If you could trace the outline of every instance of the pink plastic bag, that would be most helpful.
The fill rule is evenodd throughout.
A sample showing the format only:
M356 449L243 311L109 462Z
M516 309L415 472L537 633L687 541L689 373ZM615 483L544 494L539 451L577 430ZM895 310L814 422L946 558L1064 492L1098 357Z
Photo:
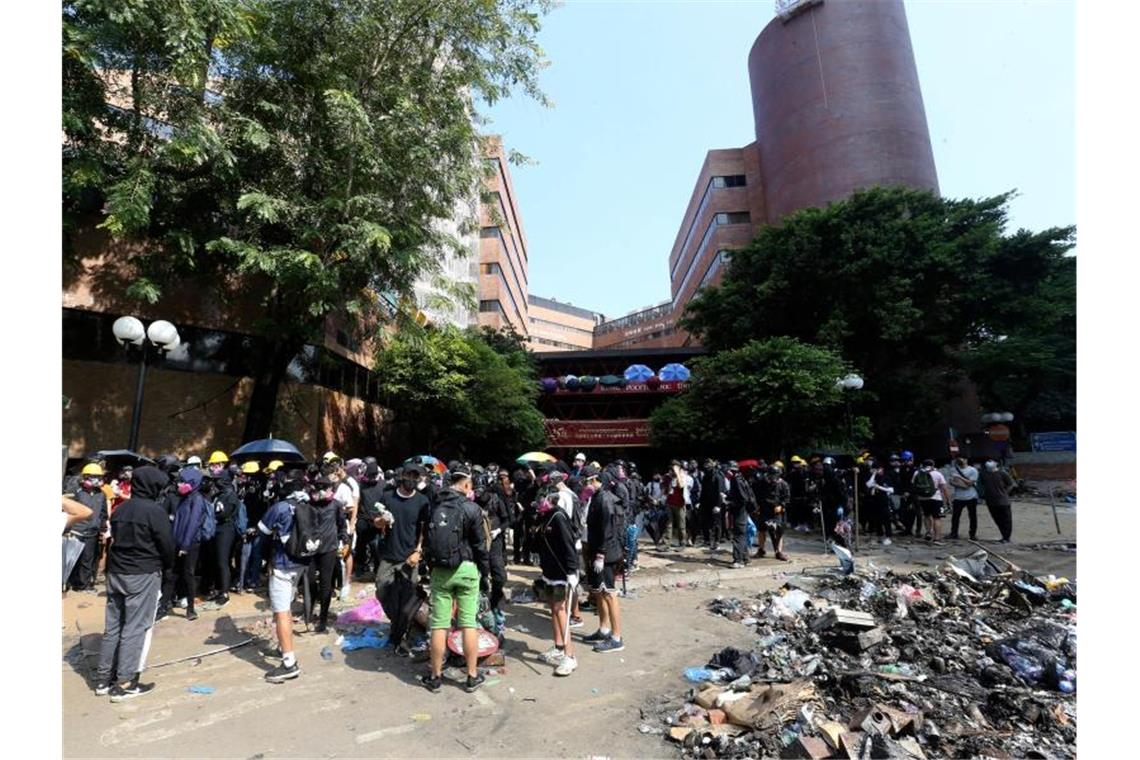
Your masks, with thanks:
M337 625L367 624L389 622L378 599L373 596L358 606L339 614L337 618Z

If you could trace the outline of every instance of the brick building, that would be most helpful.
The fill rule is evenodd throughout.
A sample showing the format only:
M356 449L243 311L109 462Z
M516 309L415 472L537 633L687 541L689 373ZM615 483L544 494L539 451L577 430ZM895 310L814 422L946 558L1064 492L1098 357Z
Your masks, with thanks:
M529 336L528 347L535 352L578 350L591 349L594 344L594 328L605 318L601 314L566 303L551 299L530 295L528 299L529 309Z

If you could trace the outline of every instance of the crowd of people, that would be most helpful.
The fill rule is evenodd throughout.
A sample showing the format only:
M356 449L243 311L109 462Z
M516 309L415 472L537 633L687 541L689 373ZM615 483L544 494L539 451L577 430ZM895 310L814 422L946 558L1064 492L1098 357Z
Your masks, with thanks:
M110 477L104 463L90 462L65 487L66 534L84 545L65 587L93 591L99 563L104 563L108 610L94 692L120 702L148 692L154 685L140 683L153 626L179 607L193 621L200 597L223 607L233 595L266 588L279 645L268 654L281 660L264 678L278 684L301 673L293 643L293 606L299 588L305 600L306 623L326 632L333 593L348 598L351 580L369 580L390 621L389 646L394 654L409 656L409 632L415 624L427 630L430 666L420 681L429 691L439 692L449 630L461 629L468 692L484 683L477 667L479 629L501 632L508 559L541 569L533 592L550 610L552 646L539 656L559 676L570 676L578 666L571 629L584 627L583 610L595 610L598 629L577 641L602 654L624 649L619 588L638 566L639 538L644 532L658 549L694 547L700 541L712 551L731 540L733 569L767 556L768 538L775 561L787 561L784 532L820 530L824 540L849 547L856 513L862 530L888 543L899 533L940 543L943 513L952 509L951 538L957 538L961 513L967 512L970 538L976 537L979 487L1005 542L1010 539L1009 474L989 461L980 472L962 457L951 462L948 475L905 451L879 460L866 451L852 468L839 468L831 457L791 457L787 469L782 462L673 460L667 469L643 480L635 463L617 459L603 466L579 453L570 464L531 461L506 468L412 458L395 470L383 471L374 457L344 460L331 451L308 466L248 461L238 464L217 450L206 460L163 455L154 465L121 468Z

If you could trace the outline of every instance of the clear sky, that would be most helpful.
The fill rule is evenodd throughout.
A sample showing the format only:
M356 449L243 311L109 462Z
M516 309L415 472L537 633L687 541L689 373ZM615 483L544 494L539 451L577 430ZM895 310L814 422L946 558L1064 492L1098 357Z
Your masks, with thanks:
M570 0L547 16L539 41L552 63L540 80L555 106L548 110L521 96L495 105L488 130L503 134L505 144L537 160L536 165L511 168L529 248L529 291L616 316L669 297L668 256L707 149L739 147L755 140L746 60L755 37L774 16L774 2L590 2ZM942 194L947 197L980 197L1016 188L1021 194L1012 204L1012 226L1034 229L1075 223L1074 50L1075 3L1069 2L965 1L907 0L906 7Z

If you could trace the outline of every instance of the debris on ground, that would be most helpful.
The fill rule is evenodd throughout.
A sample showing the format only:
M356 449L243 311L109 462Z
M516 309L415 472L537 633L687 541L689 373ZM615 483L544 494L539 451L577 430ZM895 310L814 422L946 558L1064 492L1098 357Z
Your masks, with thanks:
M341 648L343 652L348 652L361 649L370 648L382 649L388 645L388 627L368 627L357 633L344 634Z
M193 685L187 688L187 692L198 694L209 695L215 693L216 689L214 687L206 685Z
M348 625L363 625L389 622L378 599L373 595L362 603L338 615L335 624L339 626Z
M850 575L792 579L776 592L749 599L718 598L709 603L710 612L754 627L759 639L753 651L724 647L703 665L683 671L692 685L679 706L677 697L655 697L642 711L638 731L657 734L654 717L666 739L680 744L684 757L883 758L969 757L1076 757L1076 584L1064 578L1032 576L1006 560L981 550L965 558L949 557L939 569L901 575L872 565Z

